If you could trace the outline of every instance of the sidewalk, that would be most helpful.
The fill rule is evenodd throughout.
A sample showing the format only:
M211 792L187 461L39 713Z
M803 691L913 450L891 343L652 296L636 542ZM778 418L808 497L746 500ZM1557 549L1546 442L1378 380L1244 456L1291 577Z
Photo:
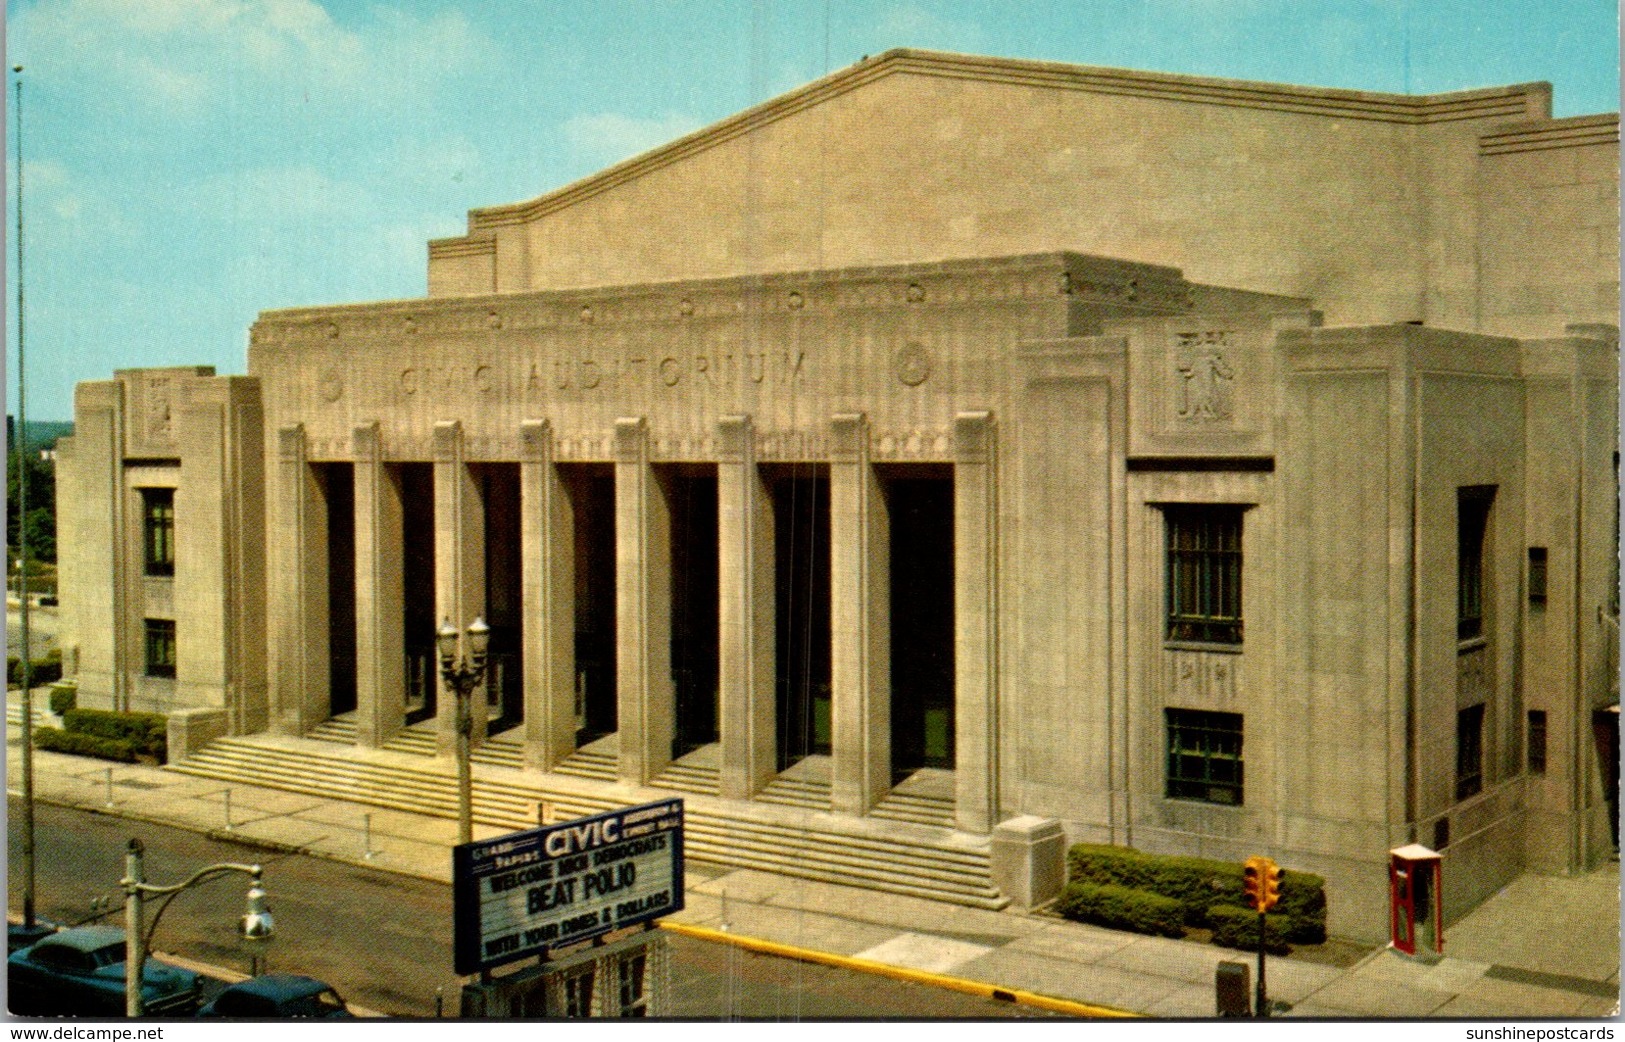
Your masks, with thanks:
M1123 933L1023 912L993 912L691 861L687 868L686 908L673 921L802 948L1158 1017L1213 1017L1215 966L1224 961L1252 962L1253 955L1199 943ZM1379 948L1347 967L1290 957L1269 959L1269 995L1292 1005L1291 1017L1589 1018L1614 1015L1619 995L1619 865L1575 879L1524 875L1448 931L1445 959L1422 963ZM35 751L36 800L307 852L311 855L448 882L455 821L186 776L155 768ZM8 723L8 789L15 795L21 786L17 727ZM477 839L499 832L476 827Z

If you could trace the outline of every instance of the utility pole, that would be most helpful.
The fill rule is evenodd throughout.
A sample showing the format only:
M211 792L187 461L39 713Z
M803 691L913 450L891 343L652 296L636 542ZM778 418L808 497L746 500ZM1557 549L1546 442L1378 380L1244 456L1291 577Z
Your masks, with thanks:
M16 226L18 409L16 430L17 468L19 482L18 537L22 704L21 745L23 821L21 846L23 882L23 927L29 932L35 927L35 854L32 737L32 652L30 631L29 574L30 567L27 518L28 474L26 463L26 405L24 335L24 208L22 65L13 66L16 122Z

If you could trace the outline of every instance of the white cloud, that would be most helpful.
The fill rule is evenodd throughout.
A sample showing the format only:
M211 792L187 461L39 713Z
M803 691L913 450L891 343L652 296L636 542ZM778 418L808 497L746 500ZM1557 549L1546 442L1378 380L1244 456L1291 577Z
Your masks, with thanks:
M650 118L632 117L617 112L574 116L565 121L561 129L566 143L577 160L595 168L618 162L682 136L698 128L700 124L694 117L676 113Z
M177 116L196 116L230 104L234 98L276 96L317 97L370 108L424 95L440 77L482 52L488 46L460 12L451 11L420 19L385 7L375 8L353 26L339 24L313 0L67 0L20 10L10 23L12 58L36 69L59 87L123 100Z

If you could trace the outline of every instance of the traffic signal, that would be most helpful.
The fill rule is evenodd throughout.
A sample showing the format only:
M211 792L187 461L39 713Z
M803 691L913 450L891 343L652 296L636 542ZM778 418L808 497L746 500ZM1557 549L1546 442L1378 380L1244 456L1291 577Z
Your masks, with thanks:
M1267 912L1278 904L1280 900L1280 885L1283 871L1272 861L1264 858L1265 866L1262 882L1261 901L1260 910Z
M1243 868L1243 877L1244 891L1250 907L1257 911L1263 889L1264 867L1268 860L1260 856L1255 856L1247 859Z
M1266 912L1277 904L1280 898L1279 888L1282 871L1269 857L1254 856L1247 859L1243 867L1243 877L1244 891L1250 905L1255 911Z

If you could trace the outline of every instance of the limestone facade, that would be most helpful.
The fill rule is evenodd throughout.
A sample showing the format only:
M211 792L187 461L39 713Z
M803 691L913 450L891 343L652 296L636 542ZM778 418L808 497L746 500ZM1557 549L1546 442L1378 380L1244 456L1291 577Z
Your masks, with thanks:
M495 655L475 741L506 732L531 770L551 771L585 744L613 734L617 778L641 786L696 750L712 750L721 799L749 801L799 761L825 763L830 812L862 817L906 778L927 771L948 787L956 829L985 837L1010 818L1058 820L1068 838L1235 859L1258 853L1329 878L1334 933L1386 935L1386 850L1414 841L1443 847L1448 920L1522 870L1579 871L1613 850L1607 709L1616 702L1617 327L1617 116L1551 120L1545 84L1412 98L898 51L867 61L538 200L473 212L467 237L430 243L426 298L265 312L252 329L247 377L152 369L80 386L76 432L59 454L63 605L85 705L225 709L232 733L298 733L350 713L364 747L421 721L451 750L454 717L429 655L438 620L491 622ZM174 575L147 575L150 505L173 487ZM174 677L151 676L147 619L174 623Z

